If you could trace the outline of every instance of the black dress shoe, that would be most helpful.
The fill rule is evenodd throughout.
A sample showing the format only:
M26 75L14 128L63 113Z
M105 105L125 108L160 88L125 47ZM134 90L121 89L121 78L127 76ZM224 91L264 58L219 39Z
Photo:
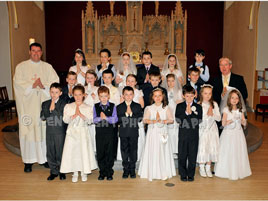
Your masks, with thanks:
M46 162L42 164L38 164L41 166L44 166L45 168L49 168L48 162Z
M187 181L187 177L185 177L181 176L180 180L181 178L181 181L186 182Z
M46 179L49 180L53 180L59 175L52 174Z
M32 172L32 164L26 164L25 162L24 172L28 173L31 172Z
M60 180L65 180L66 179L66 175L62 173L60 173Z
M123 178L125 179L128 178L129 173L125 171L124 170L122 177Z
M135 173L131 173L130 176L132 179L135 178L136 178L136 173L134 172Z
M107 176L107 180L111 181L112 179L113 181L113 177L111 176Z
M49 166L48 162L47 162L42 165L46 168L49 168Z
M103 175L99 175L98 180L104 180L105 176Z
M192 182L193 180L194 182L194 177L188 177L188 181Z

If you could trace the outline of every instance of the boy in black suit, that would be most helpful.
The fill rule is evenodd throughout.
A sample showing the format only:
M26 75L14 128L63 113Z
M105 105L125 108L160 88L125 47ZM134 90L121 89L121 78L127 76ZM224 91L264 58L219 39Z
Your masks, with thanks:
M60 180L66 179L66 175L59 172L61 163L63 148L65 139L66 129L63 120L63 112L66 102L59 97L62 93L62 89L59 83L52 83L50 87L50 93L51 99L46 101L42 103L41 119L46 121L46 137L47 155L47 159L50 170L50 176L46 180L52 180L60 174Z
M166 98L167 96L167 90L164 88L160 86L161 78L161 74L158 72L152 72L151 74L150 72L149 78L150 82L145 84L142 89L144 96L144 105L145 107L149 105L151 105L150 100L150 96L152 92L155 88L161 88L165 94ZM167 97L167 102L168 100L168 98Z
M152 64L152 53L148 51L146 51L142 53L142 63L144 64L139 64L135 67L137 67L137 83L139 87L139 89L142 89L144 85L144 84L149 83L149 74L153 73L160 73L160 68Z
M67 85L62 88L62 93L61 98L65 100L66 103L71 103L75 101L73 96L72 91L77 82L77 74L75 72L71 71L69 71L66 78Z
M198 79L200 78L200 70L198 68L194 67L193 67L189 69L188 70L188 76L187 85L188 85L192 86L195 90L196 91L195 94L195 102L198 102L199 100L199 93L201 89L201 86L205 83L202 79Z
M96 68L96 73L98 78L98 82L99 86L103 85L104 83L102 76L103 71L107 70L111 70L113 73L113 79L112 83L115 87L115 82L114 78L116 77L116 72L115 68L113 64L110 64L111 58L111 54L110 50L106 49L102 49L99 54L100 56L101 64L99 64Z
M114 136L115 134L114 129L118 120L117 114L116 107L114 103L109 102L110 95L109 90L106 86L101 86L98 90L98 94L100 102L94 105L93 110L93 121L95 125L96 133L96 144L97 160L99 168L100 176L99 174L98 180L104 180L105 177L107 177L107 180L113 180L113 176L114 170L113 172L114 158Z
M137 157L138 141L138 133L139 131L138 122L142 120L143 114L141 106L133 101L134 95L134 91L132 87L126 86L123 90L122 94L125 101L117 106L117 110L118 122L120 126L119 129L119 135L121 143L121 148L120 146L122 158L123 172L124 170L122 177L127 179L129 174L131 178L136 178L136 173L135 173Z
M188 85L183 86L183 96L185 101L177 105L175 114L176 120L180 127L179 130L179 142L178 149L179 157L178 164L179 168L179 172L182 181L194 181L195 170L196 166L196 161L198 149L199 137L199 125L202 120L202 107L198 104L194 102L195 93L195 89ZM186 167L187 160L188 158L188 167Z

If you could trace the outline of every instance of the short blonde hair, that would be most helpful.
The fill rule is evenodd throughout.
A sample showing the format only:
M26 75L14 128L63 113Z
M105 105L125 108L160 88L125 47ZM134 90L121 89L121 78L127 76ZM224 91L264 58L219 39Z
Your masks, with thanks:
M228 60L229 65L232 65L232 61L227 57L223 57L219 59L219 63L220 65L221 61L226 60Z

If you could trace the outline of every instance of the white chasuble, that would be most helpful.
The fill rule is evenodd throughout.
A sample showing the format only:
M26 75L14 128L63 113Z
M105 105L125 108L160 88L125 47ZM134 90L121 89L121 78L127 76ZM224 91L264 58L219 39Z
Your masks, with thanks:
M15 74L13 79L16 104L18 114L19 126L19 131L20 147L22 159L24 163L33 163L37 162L40 164L46 163L46 131L45 122L41 122L40 118L41 106L42 102L50 99L49 90L50 85L54 82L59 82L59 78L57 74L51 65L45 62L41 61L37 63L30 60L22 62L18 64L15 70ZM32 86L36 79L40 78L40 79L45 88L46 89L41 89L38 87L33 90Z

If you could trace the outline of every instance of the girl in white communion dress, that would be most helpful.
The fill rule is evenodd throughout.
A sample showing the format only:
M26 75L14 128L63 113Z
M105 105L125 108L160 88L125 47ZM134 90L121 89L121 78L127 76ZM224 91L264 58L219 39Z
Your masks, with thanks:
M92 145L91 138L89 134L89 129L88 125L93 122L93 108L82 102L83 101L85 94L84 86L78 85L74 87L73 91L75 102L66 105L64 109L63 121L68 124L64 146L61 165L60 172L65 173L73 172L72 182L78 182L78 172L81 172L82 181L87 181L87 174L90 174L92 170L97 169L97 165Z
M199 172L202 177L212 177L211 166L211 162L218 162L219 144L219 133L218 128L216 122L221 120L221 116L218 105L212 98L212 92L213 88L210 84L205 84L201 86L200 95L200 100L199 104L202 106L203 114L202 121L199 127L199 144L198 148L197 161L199 164Z
M236 88L229 93L227 101L227 106L223 110L222 124L224 127L220 137L220 143L219 156L218 161L215 166L215 175L222 178L227 178L231 180L243 179L244 178L251 175L251 170L248 156L247 145L244 133L241 124L245 126L247 124L242 108L242 97L240 93Z
M165 180L172 177L176 175L175 166L170 144L168 138L167 128L167 124L172 124L174 121L173 115L169 107L168 107L166 98L162 89L158 88L153 90L151 99L152 105L145 107L144 119L144 123L148 124L148 129L146 137L145 147L140 163L138 174L142 178L147 178L150 182L154 179L158 179Z

